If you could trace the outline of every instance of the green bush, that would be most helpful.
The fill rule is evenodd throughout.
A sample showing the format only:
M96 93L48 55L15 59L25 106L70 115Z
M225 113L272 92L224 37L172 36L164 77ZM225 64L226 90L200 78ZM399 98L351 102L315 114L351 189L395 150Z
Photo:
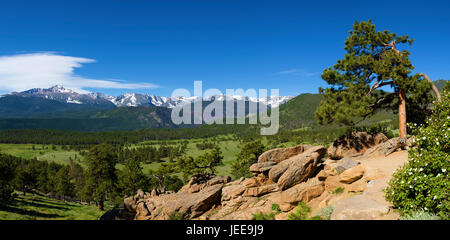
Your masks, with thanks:
M319 210L316 214L316 216L322 217L323 219L330 220L332 214L334 210L334 207L332 206L329 206L325 207Z
M258 161L258 157L265 151L265 147L261 141L254 141L245 144L237 155L235 161L231 165L231 173L235 179L239 179L241 177L251 177L251 173L248 170L250 166Z
M266 214L261 212L256 214L253 214L253 216L252 220L275 220L275 215L279 214L281 212L280 207L278 204L272 204L271 208L272 210L272 212Z
M267 213L267 214L260 212L262 213L253 214L253 216L252 220L275 220L275 215L272 211L272 213Z
M272 205L271 209L276 213L274 214L279 214L281 212L280 207L278 204L272 204Z
M303 202L299 202L295 213L292 213L288 215L289 220L306 220L309 218L307 218L310 212L311 212L311 208L308 206Z
M400 217L400 220L440 220L440 217L434 214L425 212L423 211L415 211L410 214Z
M450 142L448 141L450 133L450 99L449 92L444 91L440 101L435 102L431 115L427 120L425 125L417 126L413 123L408 126L413 130L415 146L409 150L409 162L395 172L385 191L387 200L391 202L406 215L412 214L413 212L422 211L436 214L447 220L450 215L450 204L449 200L450 192L450 178L448 172L450 168L449 154Z
M168 220L189 220L189 213L179 212L175 211L170 214L169 213Z
M339 194L343 192L344 190L344 188L342 187L339 187L335 188L332 192L332 194Z

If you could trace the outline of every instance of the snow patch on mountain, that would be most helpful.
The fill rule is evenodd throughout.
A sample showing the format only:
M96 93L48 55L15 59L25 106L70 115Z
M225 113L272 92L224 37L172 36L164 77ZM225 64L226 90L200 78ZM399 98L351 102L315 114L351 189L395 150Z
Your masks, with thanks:
M47 89L43 88L36 88L21 92L14 92L10 94L25 97L39 97L68 103L83 104L113 104L118 107L154 106L172 108L192 103L200 98L196 96L190 97L175 96L171 97L166 97L136 93L127 93L116 97L97 92L93 93L81 94L69 89L67 89L60 85L56 85ZM290 96L270 96L263 98L258 98L236 95L232 96L216 95L204 99L210 101L216 99L222 101L226 99L235 101L242 100L253 102L261 102L268 106L276 107L287 102L294 97Z

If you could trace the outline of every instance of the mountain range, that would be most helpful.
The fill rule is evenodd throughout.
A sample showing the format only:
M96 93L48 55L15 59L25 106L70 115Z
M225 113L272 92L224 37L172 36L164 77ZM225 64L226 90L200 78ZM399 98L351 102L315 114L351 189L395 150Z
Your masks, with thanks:
M48 128L69 130L88 131L130 130L148 128L165 128L188 127L192 126L182 126L173 124L170 118L172 109L187 104L191 104L201 99L197 97L165 97L135 93L129 93L115 97L101 93L78 93L59 85L48 88L36 88L21 92L14 92L0 96L0 129ZM213 100L217 99L221 101L225 100L230 101L244 100L247 107L250 102L260 102L267 106L278 107L294 97L288 96L273 96L265 98L254 98L242 96L232 96L216 95L203 100L203 108ZM224 103L223 115L225 116L226 108Z
M22 92L15 92L0 96L0 130L5 129L51 129L81 131L111 131L132 130L152 128L170 128L193 127L197 125L174 125L171 120L171 112L174 107L186 104L192 104L199 98L193 97L163 97L144 94L130 93L115 97L100 93L93 93L81 94L60 86L55 86L47 89L33 89ZM247 111L249 103L260 101L269 106L279 106L280 114L280 127L287 129L295 129L316 124L314 113L322 98L321 94L313 94L305 93L294 97L286 96L258 99L239 96L232 96L233 101L244 99ZM389 119L393 116L391 112L381 112L371 120L377 120ZM217 98L222 101L226 96L214 96L203 101L203 108L213 100ZM448 80L439 80L434 82L440 92Z
M180 97L182 96L165 97L145 94L133 93L127 93L116 97L97 92L93 93L81 94L69 89L67 89L60 85L56 85L49 88L36 88L21 92L14 92L4 96L36 97L54 100L59 102L79 104L92 105L108 105L112 104L118 107L120 107L154 106L172 108L194 102L194 101L199 100L199 97ZM266 98L255 98L239 96L230 96L231 99L236 100L243 100L253 102L261 102L268 106L278 106L288 101L294 97L290 96L270 96ZM216 96L213 96L205 100L217 99L221 100L225 99L226 95L220 95Z

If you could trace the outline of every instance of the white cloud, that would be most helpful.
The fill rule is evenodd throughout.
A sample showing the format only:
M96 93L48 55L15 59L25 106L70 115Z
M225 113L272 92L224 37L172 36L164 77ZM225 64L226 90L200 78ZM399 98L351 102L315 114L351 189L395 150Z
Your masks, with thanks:
M83 64L96 62L95 60L86 58L58 55L54 53L46 52L42 53L21 54L8 56L0 56L0 90L5 91L22 91L34 88L44 88L59 84L67 88L80 92L88 92L83 88L103 88L126 89L153 88L157 88L157 85L149 83L130 83L114 79L92 79L79 76L74 73L75 68L81 68Z
M319 74L318 72L309 72L303 69L288 69L290 70L286 70L278 72L278 74L288 75L292 75L306 77L310 77L315 76Z
M279 72L279 74L291 74L297 72L297 69L289 69L291 70L287 70Z

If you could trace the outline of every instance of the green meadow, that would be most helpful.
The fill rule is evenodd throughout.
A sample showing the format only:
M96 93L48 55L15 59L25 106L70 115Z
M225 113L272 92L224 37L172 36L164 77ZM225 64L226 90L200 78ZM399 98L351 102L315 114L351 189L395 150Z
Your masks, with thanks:
M74 160L81 160L82 156L76 151L63 150L61 146L54 146L54 150L51 145L29 144L0 144L0 152L14 156L19 157L26 159L31 159L36 158L39 160L59 163L62 164L70 164L70 157Z
M35 194L28 193L25 197L20 192L11 204L6 207L0 208L0 220L97 220L105 213L98 210L98 208L92 205L83 205L75 203L65 202L49 198Z
M55 162L61 164L70 164L70 159L82 164L82 156L76 151L63 150L61 146L54 146L54 148L50 145L28 144L0 144L0 152L3 153L27 159L31 159L36 158L41 161ZM235 159L244 143L242 143L237 140L229 140L232 138L225 138L225 140L220 140L219 145L222 151L224 157L222 166L217 167L217 175L230 175L231 169L231 164ZM209 150L201 150L197 149L196 144L206 141L212 141L215 139L220 139L220 137L215 138L197 139L190 139L188 140L186 155L188 156L197 157ZM149 145L157 147L161 145L161 141L147 141L129 146L131 148L137 148ZM150 164L142 164L144 173L148 173L151 170L155 170L160 166L161 162L154 162ZM169 140L164 142L168 144L179 144L181 140ZM293 142L287 142L282 145L286 147L296 145ZM118 164L117 166L118 170L123 168L123 164ZM267 144L267 140L263 137L262 140L263 144ZM161 159L164 161L168 161L168 159Z

